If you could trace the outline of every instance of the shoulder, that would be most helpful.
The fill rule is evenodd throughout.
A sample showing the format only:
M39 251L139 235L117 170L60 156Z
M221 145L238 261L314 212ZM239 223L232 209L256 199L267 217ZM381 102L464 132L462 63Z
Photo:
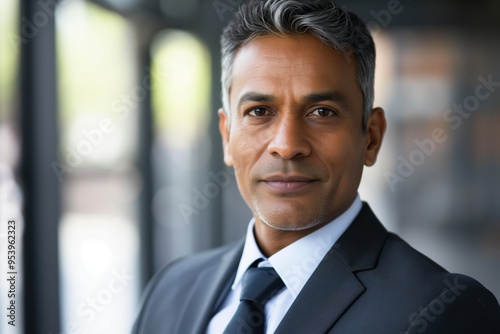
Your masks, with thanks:
M428 280L429 276L442 274L447 272L444 268L411 246L398 235L389 232L381 252L378 265L383 267L397 266L399 272L411 274L414 277L421 278Z
M461 333L477 332L479 330L483 333L500 333L500 307L494 295L480 283L474 279L465 275L450 273L432 260L416 250L395 234L389 233L379 259L378 270L382 277L393 287L395 297L404 302L407 306L403 308L408 315L407 320L408 328L405 333L442 333L446 332Z
M155 274L148 284L143 294L139 313L135 323L133 333L140 333L147 332L143 328L157 328L167 326L167 328L175 326L177 319L182 316L191 299L195 294L199 294L206 286L201 280L207 280L214 275L209 274L221 269L221 265L229 253L231 258L238 254L238 250L242 247L242 241L217 248L181 258L170 263Z
M225 254L230 251L241 246L241 240L230 244L177 259L167 265L155 274L148 284L145 290L144 295L145 298L152 294L153 290L161 289L163 287L167 287L174 282L176 286L183 285L188 285L198 278L201 272L214 267L218 265Z
M420 287L419 292L421 294L427 291L434 292L438 288L444 288L454 290L460 290L465 286L485 288L479 282L469 276L451 273L431 259L415 249L397 235L389 232L381 252L376 268L377 274L384 278L393 277L399 281L401 286L407 286L413 288Z
M419 299L418 307L415 306L412 313L408 316L408 327L405 333L471 333L475 332L486 333L500 333L500 307L494 295L480 283L474 279L465 275L450 273L446 273L437 280L430 280L434 287L434 293L429 295L424 298Z

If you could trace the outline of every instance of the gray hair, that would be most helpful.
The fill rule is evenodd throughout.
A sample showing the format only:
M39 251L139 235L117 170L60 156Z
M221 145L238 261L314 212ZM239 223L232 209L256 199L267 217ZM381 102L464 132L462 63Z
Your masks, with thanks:
M313 0L309 1L287 0L251 0L249 3L242 5L224 30L221 37L222 75L221 75L223 107L226 113L230 114L229 103L229 93L231 86L231 76L235 55L239 49L257 37L271 34L290 35L310 34L329 46L345 55L348 62L353 54L357 67L357 80L363 95L363 118L362 129L366 132L367 120L373 107L374 93L375 48L372 37L365 24L358 16L340 7L331 0Z

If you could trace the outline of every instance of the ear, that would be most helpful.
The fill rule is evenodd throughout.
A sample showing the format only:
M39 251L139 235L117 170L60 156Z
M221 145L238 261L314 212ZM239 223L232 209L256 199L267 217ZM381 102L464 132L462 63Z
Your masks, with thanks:
M365 137L365 151L364 164L367 166L371 166L375 164L379 150L380 150L382 142L386 129L386 121L383 108L374 108L368 118L367 123L367 127Z
M229 117L227 113L221 108L218 110L219 122L219 129L222 139L223 148L224 156L224 161L226 165L230 167L233 166L233 162L229 146Z

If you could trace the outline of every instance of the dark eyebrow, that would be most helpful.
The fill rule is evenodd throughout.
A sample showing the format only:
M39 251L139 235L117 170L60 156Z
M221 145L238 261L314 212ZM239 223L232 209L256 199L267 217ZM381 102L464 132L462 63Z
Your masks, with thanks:
M310 104L325 101L329 101L338 103L345 109L349 110L347 99L344 94L334 91L328 91L324 92L313 93L306 95L303 99L304 103ZM272 95L253 92L246 92L240 99L238 103L238 110L245 102L271 102L275 100L275 97Z
M275 97L271 95L253 92L246 92L240 99L238 103L238 109L240 109L241 105L247 102L269 102L274 101Z
M307 95L303 98L304 102L308 103L308 104L320 102L325 101L329 101L338 103L344 108L348 110L349 110L349 107L345 95L339 92L332 91L328 91L326 92L313 93L308 95Z

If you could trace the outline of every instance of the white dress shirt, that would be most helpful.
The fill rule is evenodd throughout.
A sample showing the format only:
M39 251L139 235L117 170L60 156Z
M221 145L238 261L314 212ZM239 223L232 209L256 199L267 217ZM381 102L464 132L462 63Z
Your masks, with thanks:
M245 244L235 278L230 290L218 312L212 318L207 329L207 334L221 334L238 308L242 285L241 281L245 272L254 261L261 258L265 260L259 263L259 267L269 266L274 268L285 284L285 288L266 304L266 334L274 333L286 313L323 258L352 222L361 209L362 203L358 195L347 211L328 224L289 245L268 258L263 255L257 245L253 232L254 220L250 221L247 231Z

